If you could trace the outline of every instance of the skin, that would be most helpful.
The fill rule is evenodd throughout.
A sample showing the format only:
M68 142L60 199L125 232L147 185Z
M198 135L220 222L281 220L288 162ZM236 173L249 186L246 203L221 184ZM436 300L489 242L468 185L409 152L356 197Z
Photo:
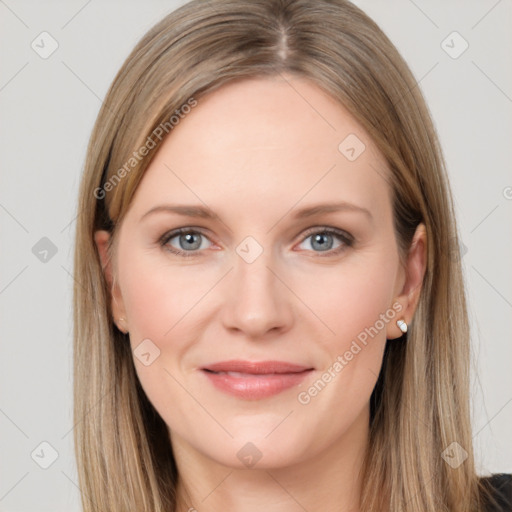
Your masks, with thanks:
M236 511L358 511L361 482L358 473L368 441L369 400L380 370L386 341L402 336L395 320L411 321L416 307L425 270L426 233L420 224L405 266L401 266L395 237L387 165L365 131L344 109L310 81L289 77L249 79L228 84L199 100L198 105L176 126L157 153L140 184L121 226L112 262L107 255L108 232L97 231L95 238L112 294L113 317L120 329L129 332L132 349L148 338L161 353L148 367L133 358L143 389L168 426L179 473L180 510ZM198 368L206 364L230 359L283 360L316 368L299 386L261 400L243 400L217 390ZM298 394L309 389L350 347L353 340L388 310L396 313L316 396L308 404L299 403ZM201 229L193 257L174 255L157 242L161 236L179 227ZM210 207L222 220L203 219L159 211L140 218L153 207L165 204L187 204ZM294 219L295 212L306 206L343 201L368 209L372 218L361 212L347 210ZM338 149L339 144L352 132L367 146L357 159L351 162ZM250 264L235 251L247 236L253 237L264 251ZM326 235L322 251L313 236L327 226L352 234L355 242L349 246L335 236ZM248 468L236 453L250 441L262 454L256 465ZM176 235L166 245L187 252L187 241Z

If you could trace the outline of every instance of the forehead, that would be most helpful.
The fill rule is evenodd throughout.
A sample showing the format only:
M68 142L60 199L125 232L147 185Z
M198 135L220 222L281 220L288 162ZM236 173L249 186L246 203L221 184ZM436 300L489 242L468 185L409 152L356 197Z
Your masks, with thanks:
M344 107L310 81L289 77L248 79L228 84L199 99L197 106L181 119L163 142L140 184L131 206L139 213L161 201L206 202L211 209L234 207L265 206L274 205L289 208L299 201L303 202L348 200L378 209L389 207L389 192L386 180L387 171L385 161L365 131Z

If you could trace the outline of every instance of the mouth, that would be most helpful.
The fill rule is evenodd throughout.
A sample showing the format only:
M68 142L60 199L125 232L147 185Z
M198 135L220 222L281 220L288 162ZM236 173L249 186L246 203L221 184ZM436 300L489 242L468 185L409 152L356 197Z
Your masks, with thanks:
M242 361L227 361L209 365L201 368L202 372L217 389L238 398L249 400L257 400L275 395L300 384L309 374L313 372L314 368L278 361L264 361L260 362Z
M263 361L259 362L236 360L230 360L211 364L202 368L202 370L209 371L215 373L235 373L256 375L267 374L280 374L299 373L308 370L312 370L313 368L286 362L278 361Z

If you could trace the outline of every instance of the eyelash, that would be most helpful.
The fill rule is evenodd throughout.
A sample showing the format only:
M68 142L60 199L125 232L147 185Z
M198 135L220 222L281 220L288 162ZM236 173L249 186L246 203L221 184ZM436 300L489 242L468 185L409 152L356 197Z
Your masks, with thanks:
M320 254L324 251L319 251L319 257L325 257L337 255L353 245L354 239L351 235L341 230L329 227L318 227L316 228L312 228L306 232L300 243L304 242L308 238L316 234L328 234L337 237L342 243L342 245L336 249L325 251L325 254ZM184 257L191 257L199 255L199 251L184 251L173 248L167 245L172 238L182 234L199 234L207 238L208 238L206 234L200 230L189 228L180 228L166 233L161 237L159 238L158 243L166 250L176 255Z

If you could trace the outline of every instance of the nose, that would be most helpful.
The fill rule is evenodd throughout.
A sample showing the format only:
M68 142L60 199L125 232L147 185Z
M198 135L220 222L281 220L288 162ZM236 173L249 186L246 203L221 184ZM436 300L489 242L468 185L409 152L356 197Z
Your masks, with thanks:
M225 283L226 297L222 307L222 321L225 328L231 331L237 331L254 340L263 338L271 333L281 334L290 329L293 321L293 294L287 286L285 277L272 257L271 252L266 250L250 263L235 253L234 258L234 267Z

